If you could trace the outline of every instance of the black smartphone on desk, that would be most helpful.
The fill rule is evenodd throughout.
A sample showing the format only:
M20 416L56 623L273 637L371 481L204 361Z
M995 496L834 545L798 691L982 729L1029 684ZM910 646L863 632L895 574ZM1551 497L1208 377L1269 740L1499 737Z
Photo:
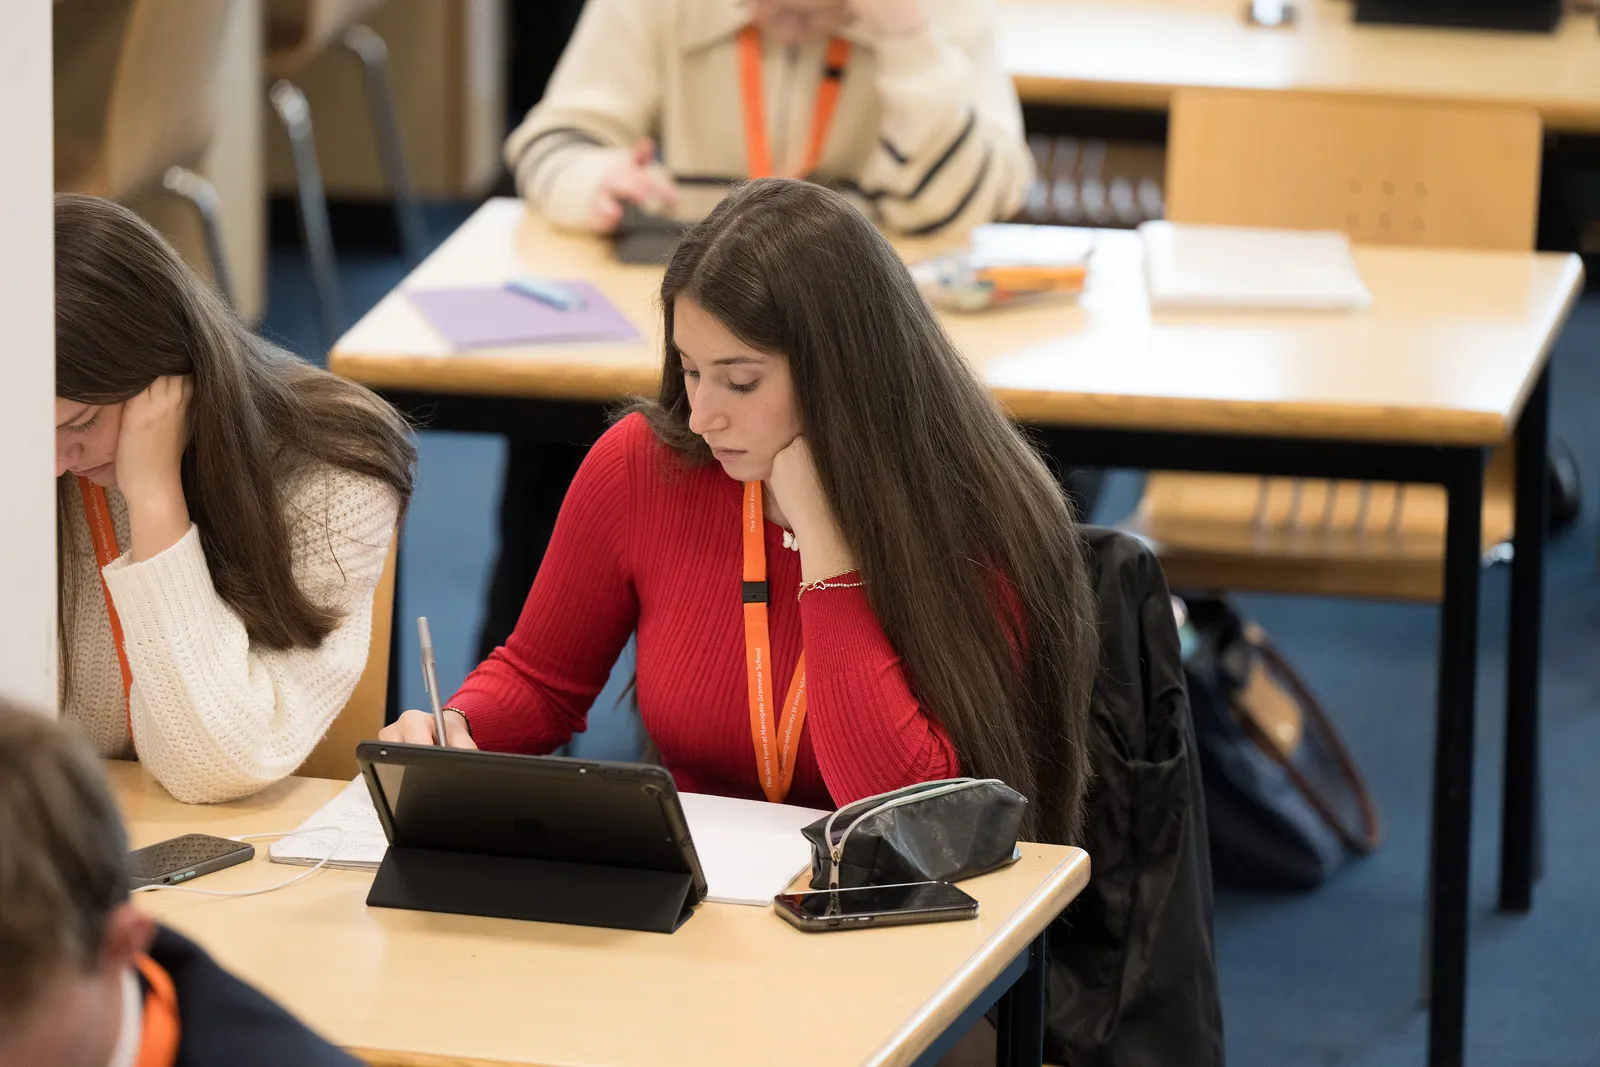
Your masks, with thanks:
M892 885L778 894L774 899L774 909L785 920L806 932L824 932L842 929L950 921L975 918L979 908L978 901L948 882L930 881Z
M255 851L251 844L194 832L129 852L128 860L130 889L153 885L174 885L252 859Z

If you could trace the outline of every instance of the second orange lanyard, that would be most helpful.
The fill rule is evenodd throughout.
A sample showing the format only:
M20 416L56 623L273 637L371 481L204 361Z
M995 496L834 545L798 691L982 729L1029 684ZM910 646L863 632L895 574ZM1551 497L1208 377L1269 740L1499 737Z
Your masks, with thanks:
M759 780L768 801L781 804L788 795L792 781L799 742L806 716L805 657L801 651L782 711L775 717L771 704L773 663L768 614L768 594L762 482L744 482L742 525L743 555L743 617L747 659L747 677L751 727Z
M748 177L755 178L776 176L767 130L763 88L763 61L760 29L751 24L741 31L739 39L740 78L747 152ZM803 177L814 172L819 162L837 103L844 71L851 49L849 42L839 38L831 38L827 46L826 64L815 102L806 155L800 169L785 176Z
M109 589L104 580L104 569L119 557L120 553L105 491L85 478L77 478L98 565L97 573L99 577L119 666L123 688L125 717L130 741L132 737L131 706L131 671L126 651L123 628Z

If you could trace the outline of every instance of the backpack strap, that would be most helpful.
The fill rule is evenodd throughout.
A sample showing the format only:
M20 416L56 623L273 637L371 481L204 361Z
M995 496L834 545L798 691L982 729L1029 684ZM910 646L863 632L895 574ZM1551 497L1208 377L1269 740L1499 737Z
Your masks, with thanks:
M1328 799L1294 762L1290 755L1246 707L1236 704L1242 726L1263 751L1280 764L1290 782L1346 848L1359 854L1369 854L1379 845L1383 835L1381 822L1365 781L1321 703L1260 626L1248 622L1243 629L1243 638L1259 656L1263 667L1288 687L1311 731L1316 733L1334 759L1337 772L1349 787L1359 806L1361 826L1348 826Z

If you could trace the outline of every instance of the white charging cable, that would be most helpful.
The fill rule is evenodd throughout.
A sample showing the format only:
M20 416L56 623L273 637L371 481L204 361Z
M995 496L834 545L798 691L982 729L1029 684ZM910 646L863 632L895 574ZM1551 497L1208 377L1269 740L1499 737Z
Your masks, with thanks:
M309 878L323 868L333 858L343 841L345 832L341 826L303 828L291 831L249 834L235 836L227 839L238 842L270 838L285 839L303 834L332 832L338 835L332 848L307 871L279 883L265 887L240 891L221 891L202 889L184 885L153 884L136 888L130 892L135 893L154 891L177 891L217 897L247 897L280 890Z

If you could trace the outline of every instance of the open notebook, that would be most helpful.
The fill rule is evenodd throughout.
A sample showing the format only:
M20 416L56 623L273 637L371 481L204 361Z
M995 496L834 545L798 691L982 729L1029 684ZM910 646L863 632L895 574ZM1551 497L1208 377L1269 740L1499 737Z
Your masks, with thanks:
M708 885L708 901L766 906L811 864L809 846L799 830L827 813L820 810L695 793L678 794ZM357 778L299 828L339 827L345 832L327 866L374 871L385 856L387 841L363 778ZM272 862L310 866L321 860L339 837L333 833L298 833L275 842L268 851Z

